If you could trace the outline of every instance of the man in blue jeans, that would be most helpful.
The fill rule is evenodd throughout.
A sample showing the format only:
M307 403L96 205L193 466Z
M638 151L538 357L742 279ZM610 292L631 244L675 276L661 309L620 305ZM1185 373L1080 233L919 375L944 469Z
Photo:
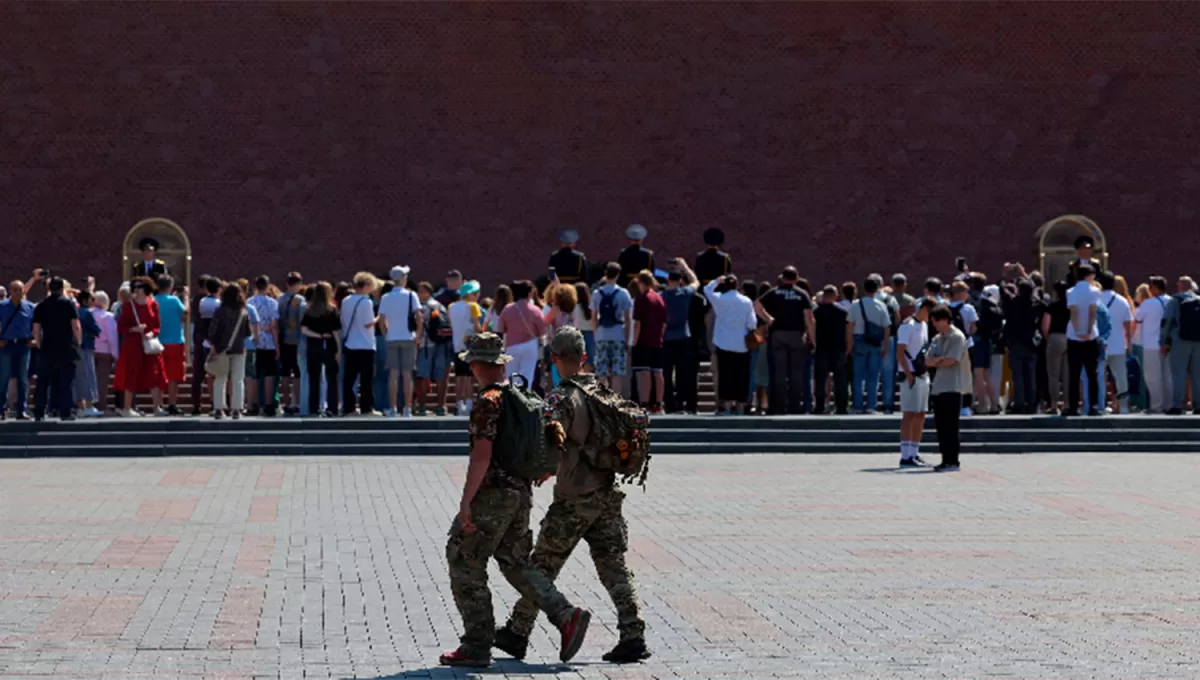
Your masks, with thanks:
M0 301L0 420L6 420L9 379L15 379L17 388L13 412L17 420L28 420L27 404L30 352L30 342L33 336L34 305L25 299L25 287L22 281L16 280L10 283L11 298Z
M880 287L879 279L870 276L864 283L862 295L850 305L849 314L853 336L853 370L854 378L852 389L853 411L860 413L874 413L877 408L883 357L889 355L891 341L890 316L886 305L877 298ZM864 391L866 396L864 405Z

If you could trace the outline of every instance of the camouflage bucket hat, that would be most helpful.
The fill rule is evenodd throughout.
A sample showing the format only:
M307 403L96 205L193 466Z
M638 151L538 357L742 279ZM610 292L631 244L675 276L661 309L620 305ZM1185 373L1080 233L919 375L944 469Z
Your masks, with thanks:
M467 350L459 354L459 359L466 363L479 362L497 365L503 365L512 361L512 357L503 353L505 340L497 334L489 332L484 332L473 338L468 345Z
M566 358L582 358L587 351L583 334L576 328L568 326L558 328L550 342L550 351L553 355Z

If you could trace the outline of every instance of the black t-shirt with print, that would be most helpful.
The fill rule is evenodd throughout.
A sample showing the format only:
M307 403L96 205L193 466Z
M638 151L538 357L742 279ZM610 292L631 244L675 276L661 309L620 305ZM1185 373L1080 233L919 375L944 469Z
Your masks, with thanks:
M805 311L812 308L811 298L806 291L791 285L781 285L771 289L759 299L765 311L775 319L771 330L788 331L802 331L806 330L805 319Z
M817 338L816 343L818 352L839 352L844 353L846 349L846 325L848 321L848 313L833 303L823 303L818 305L814 311Z
M36 306L33 317L34 323L40 325L42 332L40 350L48 354L63 355L74 354L77 348L73 331L73 322L79 318L75 304L68 298L62 295L45 299Z

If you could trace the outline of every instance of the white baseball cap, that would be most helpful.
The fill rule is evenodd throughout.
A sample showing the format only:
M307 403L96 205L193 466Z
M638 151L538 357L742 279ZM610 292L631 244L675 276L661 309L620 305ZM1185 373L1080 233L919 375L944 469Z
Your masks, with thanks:
M411 269L409 266L397 265L390 270L390 277L392 280L396 280L407 277Z

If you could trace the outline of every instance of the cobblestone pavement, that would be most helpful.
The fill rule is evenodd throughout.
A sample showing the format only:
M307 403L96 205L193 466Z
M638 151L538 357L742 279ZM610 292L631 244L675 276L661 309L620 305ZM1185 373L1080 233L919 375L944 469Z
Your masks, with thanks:
M629 490L631 565L637 576L655 657L643 666L616 668L599 661L615 640L615 614L581 547L559 580L569 597L598 614L576 665L558 665L555 640L543 618L527 665L503 659L487 677L648 678L1200 678L1200 455L969 457L958 475L892 471L892 456L662 456L655 460L648 491ZM459 458L232 458L0 460L0 676L6 678L461 678L476 674L436 668L437 654L454 646L460 626L450 596L442 548L465 468ZM515 594L492 569L498 617ZM550 494L541 489L535 517L540 517Z

